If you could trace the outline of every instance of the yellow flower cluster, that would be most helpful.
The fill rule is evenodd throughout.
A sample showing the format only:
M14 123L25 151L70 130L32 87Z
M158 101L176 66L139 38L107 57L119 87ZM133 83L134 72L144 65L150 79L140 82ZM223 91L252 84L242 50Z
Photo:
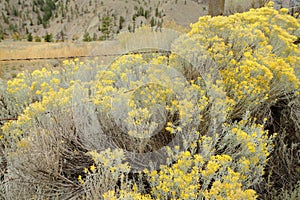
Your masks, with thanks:
M247 124L251 120L243 120L239 122L240 123L225 126L226 135L223 137L221 146L231 143L233 145L226 152L230 154L235 161L235 167L241 174L241 180L244 182L242 183L250 186L255 179L260 179L264 173L264 167L268 159L269 154L272 150L271 142L273 138L268 135L268 131L264 130L264 126L259 124Z
M129 173L130 167L128 163L123 161L125 160L124 152L120 149L110 150L112 149L106 149L106 150L98 152L94 150L87 153L87 155L91 156L95 163L88 167L90 168L84 168L83 172L84 172L85 176L84 185L87 191L91 190L100 190L98 191L93 191L96 193L100 193L101 197L105 199L134 199L142 198L142 195L137 193L137 190L133 191L122 191L123 188L127 188L127 184L125 176ZM115 191L112 190L116 185L118 181L120 185L124 184L124 187L120 186L121 187L118 191L118 198L116 196Z
M112 166L114 162L119 161L117 162L121 162L123 160L124 156L124 154L122 150L121 149L117 149L113 151L110 149L106 149L106 150L99 153L95 151L91 151L86 154L90 155L92 157L95 163L100 164L100 162L103 166L107 167L108 166Z
M192 155L189 151L183 152L176 156L177 161L171 166L162 166L159 172L155 171L150 172L146 171L144 172L148 174L152 187L151 194L157 199L197 199L201 198L214 199L231 199L235 198L240 199L255 199L257 196L255 191L251 189L245 189L243 172L237 172L231 167L234 167L231 156L225 154L212 156L208 157L204 157L198 154ZM209 138L203 138L203 140L207 140Z
M208 199L236 199L247 200L256 199L257 196L255 191L251 189L249 189L243 190L242 183L241 185L240 180L239 180L241 176L240 173L235 172L229 167L228 166L227 171L228 174L223 177L223 181L217 180L213 183L210 189L211 190L206 190L203 192L203 196Z
M231 161L233 159L228 155L217 155L215 156L211 156L211 157L207 164L206 169L201 172L203 176L209 176L213 175L222 167L223 167Z
M178 158L177 162L170 167L166 166L162 167L160 172L153 171L149 173L150 178L154 187L152 187L152 193L156 199L197 199L199 193L200 187L199 180L199 166L203 165L203 158L198 155L194 157L190 154L191 153L187 151L180 153L177 157Z
M121 190L118 195L113 191L109 191L104 194L103 195L103 199L106 200L152 200L151 196L149 195L145 195L132 191Z

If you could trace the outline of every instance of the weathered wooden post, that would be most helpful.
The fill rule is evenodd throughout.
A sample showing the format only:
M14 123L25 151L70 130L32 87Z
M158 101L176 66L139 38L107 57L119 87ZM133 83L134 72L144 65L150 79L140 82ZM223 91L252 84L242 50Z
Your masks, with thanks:
M226 0L209 0L208 5L208 15L214 16L223 15L224 15L225 1Z

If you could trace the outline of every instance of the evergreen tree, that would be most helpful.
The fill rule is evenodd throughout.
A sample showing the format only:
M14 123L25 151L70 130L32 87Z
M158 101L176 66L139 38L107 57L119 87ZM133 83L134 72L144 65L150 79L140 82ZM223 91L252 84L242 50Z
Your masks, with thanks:
M5 15L2 11L2 17L5 23L8 24L9 24L9 20L7 16L5 16Z
M95 32L93 35L93 41L97 41L97 34Z
M83 40L84 42L88 42L92 41L92 39L87 31L86 30L83 36Z
M31 33L29 33L27 37L27 41L30 42L34 41L33 40L33 37Z
M47 31L46 34L44 38L45 42L53 42L53 35L48 33Z
M1 26L0 33L0 41L4 39L4 33L2 28Z
M106 15L107 16L103 16L102 20L102 24L101 31L103 33L105 40L110 38L110 36L112 29L111 31L112 27L112 21L111 17Z
M150 23L151 27L154 27L155 26L155 22L154 17L152 17Z
M120 16L119 21L119 29L120 31L123 27L123 24L125 21L124 17L122 16Z
M35 37L35 42L41 42L41 38L38 36Z

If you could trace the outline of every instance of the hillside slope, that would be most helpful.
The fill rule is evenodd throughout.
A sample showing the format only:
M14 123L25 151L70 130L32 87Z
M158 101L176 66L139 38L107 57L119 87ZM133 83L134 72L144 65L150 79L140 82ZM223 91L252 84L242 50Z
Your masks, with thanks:
M0 0L0 41L6 39L36 41L44 40L48 41L83 40L88 41L113 39L116 34L122 31L133 31L137 28L143 25L149 25L157 29L164 27L169 27L168 24L174 24L173 21L181 26L186 27L191 23L197 21L198 17L207 14L207 4L208 0L71 0ZM237 12L242 12L252 7L257 7L266 1L258 0L227 0L225 4L225 14L231 14ZM282 7L290 7L300 4L300 0L274 0L277 8Z
M12 39L16 40L27 39L37 40L47 34L53 36L53 41L64 40L81 40L84 38L87 40L99 40L111 39L117 33L121 31L134 31L135 28L145 24L150 25L155 28L160 28L169 21L174 21L183 26L187 26L192 22L196 21L198 17L206 13L206 0L167 0L161 1L139 0L84 0L86 1L76 0L72 1L68 0L0 0L0 39ZM28 37L30 34L32 38Z

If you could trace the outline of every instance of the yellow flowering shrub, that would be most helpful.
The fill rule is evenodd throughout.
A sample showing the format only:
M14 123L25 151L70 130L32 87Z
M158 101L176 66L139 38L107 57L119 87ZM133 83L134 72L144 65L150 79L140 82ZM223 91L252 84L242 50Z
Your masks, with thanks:
M24 166L29 161L20 158L26 157L21 151L36 151L40 146L35 144L40 140L39 135L49 135L52 140L47 144L59 149L54 155L65 157L67 151L76 158L78 154L84 157L85 162L81 164L82 170L76 173L70 171L69 166L58 170L58 174L67 172L69 181L75 183L76 188L83 187L86 194L97 197L113 188L122 176L127 174L129 169L126 165L121 164L121 159L116 162L113 158L118 155L117 151L110 153L102 150L107 146L101 143L95 144L95 138L101 140L102 134L115 137L115 132L109 133L109 130L118 130L116 126L108 123L111 119L105 117L105 115L111 116L118 120L123 117L126 123L119 126L127 130L127 134L134 138L150 138L159 131L167 137L165 142L170 142L171 134L180 135L186 142L183 149L189 148L190 136L196 134L193 138L197 138L201 129L204 135L204 129L199 128L199 121L202 121L202 116L208 104L208 99L205 95L205 87L200 77L196 80L187 80L175 69L167 64L168 58L164 56L148 55L144 56L137 54L124 56L118 59L107 68L98 69L97 75L84 79L80 77L76 78L76 74L71 68L71 72L62 75L45 70L33 72L26 87L30 89L27 93L39 95L39 100L31 102L24 110L17 120L6 124L2 128L4 135L4 140L10 152L9 160L11 164L18 160ZM100 125L100 130L92 135L87 130L83 119L78 118L80 114L81 109L89 109L88 105L94 107L98 111L97 119L90 126ZM127 150L135 145L132 141L127 143L128 147L123 147L127 137L123 137L122 132L117 132L119 136L112 141ZM157 146L159 143L150 139L137 144L138 149L132 149L138 152L142 152L155 142ZM91 151L84 156L82 151L79 147L83 145L86 148L90 149L91 145L101 153ZM67 76L70 84L63 87L60 81L63 75ZM91 63L87 63L75 70L80 71L82 67L87 74ZM39 84L33 81L34 88L30 82L33 78L40 80ZM78 147L74 146L69 142L73 138ZM21 96L21 91L16 91L15 96ZM36 169L36 167L28 163L30 169ZM23 167L16 167L16 171L23 170ZM41 159L41 163L47 163L50 161ZM28 178L36 180L31 173ZM10 89L12 85L8 85L8 91L14 93ZM64 62L67 67L71 62ZM16 79L21 81L21 75ZM105 178L105 183L99 184ZM36 155L30 159L40 157ZM21 187L28 187L24 183ZM36 94L36 90L42 93ZM18 175L12 172L12 176ZM150 148L156 149L155 145ZM42 79L49 80L48 83ZM20 156L15 157L16 153ZM82 134L77 136L78 132ZM126 184L131 185L124 180ZM90 110L86 111L95 112Z
M222 134L216 135L214 139L210 137L204 136L196 143L198 144L190 147L193 148L198 147L201 151L195 154L191 154L192 149L182 152L177 155L170 155L174 162L169 165L162 166L158 171L146 171L152 188L151 193L156 199L197 199L201 198L216 199L230 199L234 198L243 199L255 199L257 196L256 191L250 188L261 181L264 171L264 167L272 147L267 136L267 132L263 130L263 126L255 124L250 125L246 125L244 121L239 122L241 123L226 126Z
M151 183L152 189L151 194L157 199L166 199L170 198L175 199L196 199L198 195L198 192L200 188L199 181L199 169L204 163L204 159L200 156L194 156L196 157L191 156L190 152L186 151L181 153L177 157L177 162L170 167L166 166L161 167L160 172L153 172L153 171L149 173L149 178Z
M239 180L240 180L240 173L236 172L235 173L232 169L228 168L227 171L228 174L224 176L223 181L218 180L214 182L213 183L210 189L211 190L206 190L203 192L203 196L208 199L256 199L257 196L255 191L251 189L242 190L242 185Z
M200 81L196 81L189 83L176 68L167 64L169 58L163 55L154 55L148 54L144 55L138 54L120 56L106 70L100 70L96 76L93 88L95 95L92 99L98 110L101 114L98 118L102 126L106 132L111 132L111 127L103 122L110 119L105 118L104 113L115 120L120 122L124 120L125 124L117 124L127 131L128 135L132 137L143 138L150 138L159 131L163 127L167 125L163 131L167 130L166 134L172 134L181 132L183 136L196 131L198 124L202 119L204 110L208 104L208 99L205 95L205 88L201 87ZM123 145L125 137L118 137L118 143ZM145 147L151 141L143 140ZM140 149L134 151L145 151L142 147Z
M43 99L39 102L37 101L30 104L26 107L22 114L19 115L16 121L12 121L5 124L2 128L3 134L7 137L12 139L12 138L16 141L20 139L29 135L32 128L35 128L34 124L38 122L39 123L46 123L49 118L44 118L49 114L54 113L61 109L69 109L71 106L72 100L71 102L73 87L66 89L60 88L58 92L51 91L53 92L47 92L47 95L43 96ZM41 121L39 120L44 119Z
M216 17L205 16L199 18L199 21L191 25L191 31L173 44L172 51L192 61L197 59L196 63L200 63L207 59L202 56L204 55L213 61L213 66L219 69L224 83L227 94L234 103L234 108L231 114L233 118L238 118L247 110L254 110L262 102L272 102L284 92L294 91L299 88L299 77L300 73L299 64L300 53L298 47L293 43L299 36L299 32L300 24L296 19L286 13L277 11L270 6L257 9L252 9L248 12L234 14L227 17L220 16Z
M36 184L37 189L45 192L54 187L60 188L55 192L54 196L65 193L66 196L77 190L83 180L80 173L76 172L73 168L75 164L69 164L79 158L81 162L78 166L83 169L93 163L92 159L80 149L80 142L76 131L73 108L78 106L74 98L74 91L78 89L77 84L82 80L78 80L77 71L83 70L78 68L74 69L75 62L83 69L86 74L90 73L94 67L92 62L85 66L77 60L65 62L65 70L59 72L44 69L35 71L31 73L25 72L20 74L13 80L8 81L7 88L7 94L11 96L15 100L9 103L17 103L14 105L20 111L17 120L9 121L1 127L1 138L6 150L6 159L10 169L8 175L15 180L7 184L14 185L10 193L23 196L28 199L34 198L34 188L29 185ZM21 90L17 89L20 84L26 84L26 89ZM63 187L60 185L68 179L68 183ZM23 180L21 183L16 180L23 176ZM61 164L68 159L69 165ZM71 159L66 157L73 155ZM80 90L84 91L85 87ZM64 157L64 161L60 160Z
M106 199L112 195L111 191L115 189L115 187L119 184L120 189L128 189L130 185L126 182L127 180L127 175L130 171L130 167L128 163L122 163L125 159L124 152L119 149L113 150L107 149L101 152L91 151L86 154L91 156L94 162L92 165L84 169L85 178L82 182L85 191L85 195L92 199L97 199L103 195L104 199Z

